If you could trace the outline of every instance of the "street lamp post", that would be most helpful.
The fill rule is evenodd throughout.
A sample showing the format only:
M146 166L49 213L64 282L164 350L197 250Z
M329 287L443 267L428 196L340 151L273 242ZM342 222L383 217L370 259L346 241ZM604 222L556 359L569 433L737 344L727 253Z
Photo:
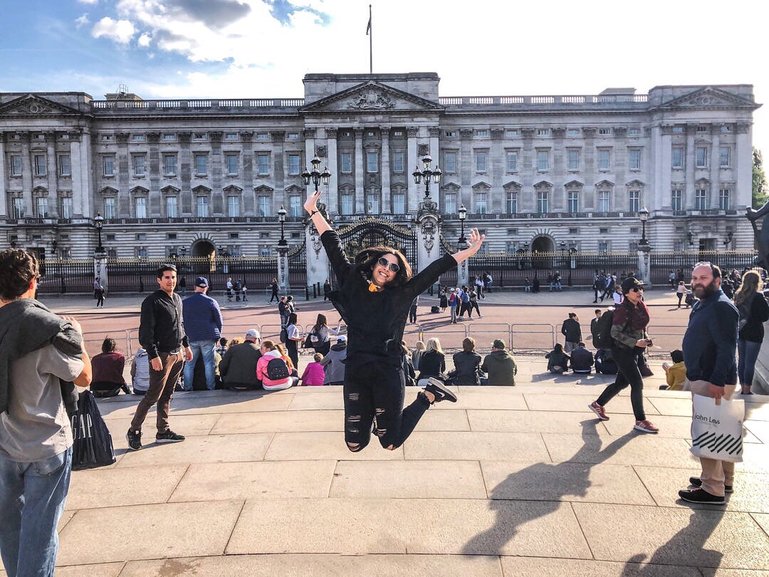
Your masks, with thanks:
M467 241L464 235L464 223L466 219L467 215L467 210L462 203L458 210L458 215L461 227L460 232L460 236L458 241L461 246L462 244L463 249Z
M102 236L101 236L103 225L103 218L100 213L97 213L96 217L94 217L94 225L97 231L98 237L98 242L96 251L99 253L103 253Z
M646 237L646 223L649 217L649 212L645 207L638 210L639 218L642 224L642 236L638 246L638 265L639 275L644 282L647 288L651 288L650 252L651 247Z
M417 165L413 174L415 184L419 185L424 179L425 187L425 199L430 198L430 182L439 183L442 173L441 169L436 165L435 169L431 169L432 158L428 153L422 158L423 168L421 171Z
M99 212L93 219L97 234L97 246L94 255L94 277L99 279L100 284L106 289L108 288L108 281L107 277L108 273L107 268L107 261L106 256L102 242L102 238L103 218Z
M638 215L639 213L639 218L642 224L642 237L640 243L641 246L648 246L648 241L646 237L646 223L648 219L649 215L649 211L644 207L639 210Z
M312 170L305 169L305 170L301 175L307 187L311 182L313 183L315 192L317 192L321 183L327 185L329 182L331 174L326 167L322 173L318 170L321 163L320 159L316 156L311 160Z
M566 242L562 240L559 244L560 251L561 255L561 262L564 263L565 261L565 256Z
M278 211L278 217L280 225L280 239L278 243L278 247L287 247L287 242L284 235L284 226L287 213L283 205Z
M284 234L284 226L287 212L282 205L278 211L278 219L280 223L280 237L277 248L278 252L277 267L277 277L279 288L282 294L288 293L288 259L287 255L288 251L288 244Z
M467 210L462 203L457 211L460 223L460 235L458 241L458 248L461 250L468 247L467 240L464 235L464 224L467 214ZM457 272L458 276L458 284L461 286L469 286L469 259L465 259L462 263L459 264Z

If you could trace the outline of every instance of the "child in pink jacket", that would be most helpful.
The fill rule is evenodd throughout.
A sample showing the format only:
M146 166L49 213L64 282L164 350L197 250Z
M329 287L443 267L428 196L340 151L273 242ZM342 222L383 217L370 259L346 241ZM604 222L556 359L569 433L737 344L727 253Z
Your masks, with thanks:
M319 362L323 360L323 355L319 353L315 353L313 357L314 362L309 363L302 374L301 381L303 385L316 386L321 386L324 384L325 372L323 365Z

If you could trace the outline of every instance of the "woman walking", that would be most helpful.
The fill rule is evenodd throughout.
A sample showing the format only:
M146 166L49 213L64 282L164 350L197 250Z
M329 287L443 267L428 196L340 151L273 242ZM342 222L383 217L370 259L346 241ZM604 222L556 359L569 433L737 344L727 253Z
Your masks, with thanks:
M631 402L636 422L633 429L646 433L658 433L658 428L646 419L643 403L643 379L638 366L637 358L651 343L646 334L646 329L649 323L649 312L643 300L643 283L631 276L622 281L621 288L623 299L614 311L611 334L613 340L612 355L618 369L615 382L607 386L598 399L588 406L603 421L609 420L604 408L607 403L629 384L631 388Z
M752 395L751 389L757 357L764 337L763 323L769 319L769 305L763 295L763 284L760 273L755 270L750 270L744 273L740 287L734 295L734 303L737 307L739 312L738 333L738 376L742 395Z
M416 276L412 275L411 267L400 251L385 246L364 248L351 263L346 257L339 238L317 207L320 192L316 191L305 202L304 207L319 234L337 279L338 289L330 293L330 299L348 327L348 343L344 386L345 438L348 449L353 452L359 452L369 443L372 429L384 448L393 450L402 445L432 403L447 400L456 402L456 396L438 380L431 379L413 402L404 409L405 379L403 368L403 334L409 309L414 298L426 290L443 274L478 252L484 240L475 228L471 231L469 247L452 255L447 254L425 267Z

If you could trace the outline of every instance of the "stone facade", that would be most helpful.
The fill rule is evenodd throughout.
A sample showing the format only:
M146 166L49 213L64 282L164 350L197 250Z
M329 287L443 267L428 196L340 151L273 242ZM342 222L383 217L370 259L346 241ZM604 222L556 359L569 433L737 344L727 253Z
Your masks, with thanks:
M316 154L333 175L324 197L336 226L369 215L404 223L412 222L424 197L424 184L416 185L411 174L428 152L443 171L442 181L430 187L441 214L441 234L453 244L459 236L458 208L463 204L469 212L465 227L477 226L488 235L488 252L551 251L568 246L584 251L634 251L642 233L637 211L644 206L651 212L645 233L655 250L753 248L753 234L743 214L751 202L752 112L757 108L750 85L662 86L640 95L631 89L610 89L594 96L522 96L440 97L438 76L433 73L406 74L308 74L304 79L305 99L143 100L131 94L115 94L99 101L84 93L0 94L0 177L5 201L0 203L0 241L65 257L90 257L98 242L92 219L99 213L105 218L101 241L111 256L160 258L172 253L205 256L215 251L238 255L274 255L280 232L276 211L283 205L288 212L284 231L290 245L306 242L302 206L306 191L301 174Z

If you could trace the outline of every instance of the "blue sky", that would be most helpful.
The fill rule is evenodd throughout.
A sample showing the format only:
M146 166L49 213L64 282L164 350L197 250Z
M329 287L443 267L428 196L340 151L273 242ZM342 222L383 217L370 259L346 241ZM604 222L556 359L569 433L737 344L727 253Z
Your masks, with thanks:
M727 4L713 0L647 0L643 5L607 0L526 0L417 0L1 0L3 32L0 38L0 91L84 91L98 99L124 85L144 98L185 98L302 97L302 78L305 73L368 72L369 40L365 34L370 3L373 7L374 72L431 71L441 75L441 96L474 95L595 94L608 87L634 87L643 94L657 84L753 84L757 102L769 102L769 75L766 70L768 51L763 20L757 16L754 2L733 0ZM755 115L754 142L769 160L769 111L761 109Z

